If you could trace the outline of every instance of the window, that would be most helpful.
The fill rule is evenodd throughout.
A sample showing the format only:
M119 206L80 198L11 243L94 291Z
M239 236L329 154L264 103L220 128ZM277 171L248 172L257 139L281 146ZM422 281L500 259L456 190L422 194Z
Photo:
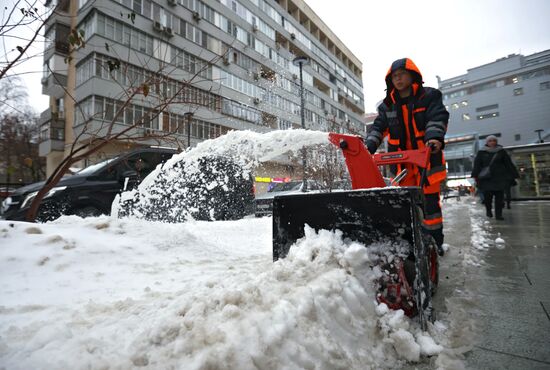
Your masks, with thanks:
M546 81L541 83L540 84L539 86L541 91L546 90L550 90L550 81Z
M517 88L513 90L513 94L516 96L521 95L523 95L523 88Z
M480 112L494 109L498 109L498 104L491 104L493 105L484 106L477 108L476 107L476 112Z
M466 113L462 114L462 120L465 121L469 121L471 119L470 114Z
M494 118L499 116L499 112L493 112L495 113L491 113L480 115L477 116L477 119L480 120Z
M521 140L521 135L519 134L515 134L514 137L515 141L517 141Z
M134 12L138 14L142 14L142 10L141 8L142 4L141 0L134 0L133 3L133 8Z
M459 97L467 95L467 90L461 90L457 91L450 93L444 95L444 100L451 99L457 97Z

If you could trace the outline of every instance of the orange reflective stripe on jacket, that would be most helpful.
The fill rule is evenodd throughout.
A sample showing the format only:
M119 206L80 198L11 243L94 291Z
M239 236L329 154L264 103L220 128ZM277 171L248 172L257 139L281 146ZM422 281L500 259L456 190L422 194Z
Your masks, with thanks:
M407 105L402 105L403 116L403 120L406 132L406 135L409 140L406 141L406 149L410 150L412 147L410 137L411 139L411 134L409 128L409 113Z
M429 220L425 219L422 221L424 228L428 229L429 230L436 230L442 228L443 224L443 218L441 217L439 218Z

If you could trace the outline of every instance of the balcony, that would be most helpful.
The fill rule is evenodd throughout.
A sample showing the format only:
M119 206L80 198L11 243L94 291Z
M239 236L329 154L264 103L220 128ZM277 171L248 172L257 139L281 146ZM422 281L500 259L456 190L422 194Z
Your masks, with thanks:
M62 24L56 22L49 27L45 35L45 58L51 57L51 54L54 53L60 54L65 56L68 55L70 48L69 41L70 31L70 27L66 25Z
M42 94L57 97L63 96L65 92L63 88L67 86L67 76L59 73L54 72L45 77L43 77L41 81L42 85Z
M48 109L40 115L40 133L39 152L39 156L45 156L54 151L63 151L65 144L65 121L63 112L57 113L53 113Z

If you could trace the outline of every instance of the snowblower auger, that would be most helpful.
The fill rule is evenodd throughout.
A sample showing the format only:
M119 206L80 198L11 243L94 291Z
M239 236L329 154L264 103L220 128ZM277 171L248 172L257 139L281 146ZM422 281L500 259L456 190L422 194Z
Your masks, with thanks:
M330 133L330 141L342 149L352 184L352 191L327 193L308 193L275 197L273 204L273 259L285 258L291 245L304 236L304 225L308 225L316 230L342 230L344 238L359 242L367 246L377 242L389 242L409 245L406 255L385 261L381 269L386 272L379 282L377 301L386 303L391 309L403 309L408 316L418 315L422 328L426 329L428 320L433 320L431 297L437 283L437 253L434 240L422 232L421 227L423 216L423 194L420 187L387 187L377 166L401 163L413 163L425 169L430 153L429 148L391 153L371 155L365 147L361 137Z

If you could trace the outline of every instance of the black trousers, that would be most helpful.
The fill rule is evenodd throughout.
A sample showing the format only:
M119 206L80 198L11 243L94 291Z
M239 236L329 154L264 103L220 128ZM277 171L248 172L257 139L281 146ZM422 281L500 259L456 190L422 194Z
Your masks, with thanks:
M424 221L423 228L425 232L433 237L437 245L440 246L444 243L443 224L442 213L440 203L440 193L433 193L431 194L425 194L424 211Z
M492 210L493 197L495 200L495 213L496 217L502 217L502 212L504 204L504 191L500 190L501 191L484 191L485 201L485 206L488 212Z

